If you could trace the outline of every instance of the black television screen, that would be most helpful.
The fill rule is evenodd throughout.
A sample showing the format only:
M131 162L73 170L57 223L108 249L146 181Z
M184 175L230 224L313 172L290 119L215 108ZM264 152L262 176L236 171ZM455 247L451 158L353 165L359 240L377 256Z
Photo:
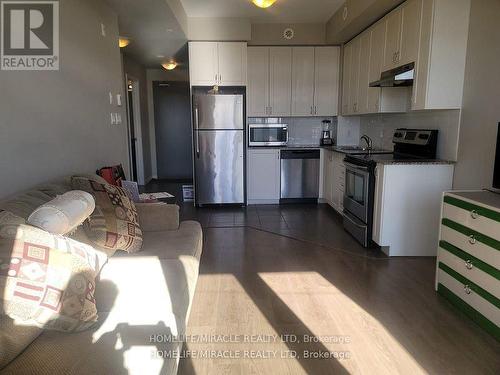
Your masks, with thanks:
M500 123L499 123L497 135L497 141L496 150L495 163L494 172L493 183L493 187L496 189L500 189Z

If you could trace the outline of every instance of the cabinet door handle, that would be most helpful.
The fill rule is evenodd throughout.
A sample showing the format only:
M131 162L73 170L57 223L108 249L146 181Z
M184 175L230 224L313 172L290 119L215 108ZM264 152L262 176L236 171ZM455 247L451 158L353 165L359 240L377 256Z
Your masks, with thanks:
M313 112L313 108L311 105L310 109L310 113L312 116Z
M317 114L317 106L314 106L314 114Z
M471 294L471 289L469 285L464 285L464 290L466 294Z
M472 210L470 213L472 219L476 219L480 216L478 212L476 210Z
M473 267L472 261L471 260L467 260L465 264L466 268L469 270L471 270Z
M471 245L475 245L477 240L476 239L474 235L470 235L469 238L469 242Z

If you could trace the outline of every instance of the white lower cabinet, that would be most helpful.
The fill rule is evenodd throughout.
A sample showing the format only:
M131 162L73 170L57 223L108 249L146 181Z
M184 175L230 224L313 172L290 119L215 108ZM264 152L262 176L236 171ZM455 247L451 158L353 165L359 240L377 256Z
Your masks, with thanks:
M341 214L343 210L343 204L345 180L345 167L343 162L344 154L324 149L322 151L323 183L322 198L333 208Z
M247 198L248 204L279 203L280 195L280 149L248 149L247 170Z

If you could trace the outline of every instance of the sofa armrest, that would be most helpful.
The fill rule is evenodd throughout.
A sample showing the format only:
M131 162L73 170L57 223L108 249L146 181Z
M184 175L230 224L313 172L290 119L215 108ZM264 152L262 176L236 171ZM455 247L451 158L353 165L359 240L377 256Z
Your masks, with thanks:
M160 202L156 203L135 203L139 218L139 222L141 226L141 230L145 232L153 232L175 230L179 229L179 206L172 204L168 204Z

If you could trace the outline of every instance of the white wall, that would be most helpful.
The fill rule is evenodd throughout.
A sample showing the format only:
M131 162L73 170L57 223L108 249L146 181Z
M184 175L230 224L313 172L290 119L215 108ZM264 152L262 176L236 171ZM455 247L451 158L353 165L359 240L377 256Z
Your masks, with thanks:
M110 106L109 93L124 95L124 85L120 54L118 46L118 24L116 14L101 0L66 0L60 2L60 71L0 71L0 198L47 181L77 172L93 172L100 166L122 163L128 171L127 139L125 107ZM125 122L120 125L110 125L110 112L119 112ZM106 38L101 35L101 21L106 27Z
M188 17L188 40L213 41L243 41L251 39L251 25L249 20L245 18L208 18Z
M458 150L458 163L455 170L454 189L477 189L491 187L492 182L497 130L497 125L500 120L500 75L499 71L500 53L500 28L499 24L500 8L500 0L474 0L471 7L469 37L467 54L462 115L460 129L460 140Z
M251 33L251 40L249 41L249 45L322 45L326 43L326 27L324 23L305 23L279 24L259 23L261 24L252 24ZM283 36L283 31L287 28L292 28L294 31L294 38L290 40L285 39Z

